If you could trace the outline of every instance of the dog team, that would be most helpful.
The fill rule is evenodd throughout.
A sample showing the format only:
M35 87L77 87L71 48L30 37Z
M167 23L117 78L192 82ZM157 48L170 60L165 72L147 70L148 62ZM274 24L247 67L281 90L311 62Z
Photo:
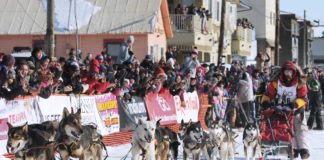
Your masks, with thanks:
M177 134L167 127L160 127L160 120L156 122L150 121L146 121L139 119L137 126L133 133L131 150L132 156L132 160L159 160L178 159L178 146L182 144L183 152L183 159L185 160L190 158L194 160L204 159L209 160L214 160L218 159L223 160L233 160L235 155L235 139L237 136L223 120L207 120L208 131L204 131L199 121L194 123L190 121L186 123L182 120L179 129L178 138ZM262 157L261 150L261 138L257 123L249 122L244 129L243 136L244 151L246 159L258 157ZM252 155L249 154L251 151Z
M190 121L186 123L182 120L180 124L178 134L167 127L163 127L159 124L161 119L156 122L139 119L136 127L133 132L131 152L132 156L132 160L159 160L178 159L178 148L182 143L183 153L183 159L189 159L198 160L202 157L207 160L221 159L222 160L229 160L234 159L235 151L235 142L234 140L237 136L226 123L221 120L215 120L207 118L205 122L208 126L208 130L204 131L199 121L195 122ZM47 121L40 124L34 124L28 125L27 123L21 126L13 126L8 122L8 134L7 151L14 154L17 160L55 160L55 152L58 152L62 160L69 160L70 157L78 158L81 160L99 160L103 159L102 153L105 148L102 135L98 134L96 125L81 125L81 108L75 114L72 109L71 113L64 107L62 120L60 122L54 121ZM246 159L253 158L256 156L261 156L261 144L260 135L257 123L248 123L244 129L243 136L244 151ZM252 151L252 155L247 154Z
M78 109L75 114L72 109L71 114L66 107L64 108L62 120L60 122L54 121L47 121L40 124L36 124L28 125L27 123L21 126L13 126L8 122L8 132L7 151L14 154L17 160L55 160L55 152L59 153L62 160L69 160L70 157L78 158L81 160L103 160L102 153L103 149L106 149L103 143L103 138L97 131L97 127L94 125L81 125L81 109Z

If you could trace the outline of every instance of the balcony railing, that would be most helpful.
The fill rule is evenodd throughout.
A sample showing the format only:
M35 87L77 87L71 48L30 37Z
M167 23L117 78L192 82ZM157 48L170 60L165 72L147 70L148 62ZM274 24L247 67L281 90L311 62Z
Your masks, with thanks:
M211 29L211 22L206 19L205 20L199 16L195 15L188 15L176 14L172 14L170 15L171 19L171 23L173 24L173 31L176 32L201 32L204 34L208 34Z

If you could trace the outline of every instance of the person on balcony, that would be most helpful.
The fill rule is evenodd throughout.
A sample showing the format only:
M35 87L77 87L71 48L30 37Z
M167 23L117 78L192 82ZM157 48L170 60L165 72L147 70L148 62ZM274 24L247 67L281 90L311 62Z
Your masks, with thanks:
M201 24L202 34L208 34L207 27L207 10L204 8L203 7L200 13L201 19Z

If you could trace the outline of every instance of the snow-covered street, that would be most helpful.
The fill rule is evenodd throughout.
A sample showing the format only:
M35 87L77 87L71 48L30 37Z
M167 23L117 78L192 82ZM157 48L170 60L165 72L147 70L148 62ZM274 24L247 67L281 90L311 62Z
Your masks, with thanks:
M310 148L310 153L311 155L310 160L319 160L323 158L324 156L324 131L318 131L313 130L309 131L308 137ZM127 145L123 145L115 147L108 147L109 156L108 160L119 160L124 156L126 155L132 145L128 144ZM243 160L244 158L243 148L242 141L242 135L241 131L238 138L237 136L236 142L238 143L237 146L236 153L237 151L238 155L236 155L235 160ZM182 159L182 148L180 148L179 151L179 155L178 159ZM127 160L131 159L131 154L127 155Z

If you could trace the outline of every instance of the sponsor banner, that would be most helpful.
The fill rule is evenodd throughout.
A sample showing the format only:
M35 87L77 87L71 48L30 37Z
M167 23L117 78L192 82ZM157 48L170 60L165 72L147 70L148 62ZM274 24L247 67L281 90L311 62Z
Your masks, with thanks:
M156 121L160 119L161 119L161 123L162 125L173 124L177 123L177 118L174 99L172 95L168 93L158 94L150 92L146 95L145 100L147 108L147 110L150 120Z
M131 102L125 102L121 99L118 99L118 107L120 118L120 130L134 130L138 121L138 119L147 119L147 113L145 103L143 98L135 96L133 96Z
M66 107L70 113L72 108L71 106L70 97L68 96L50 96L49 98L45 99L38 97L38 103L42 118L42 122L47 121L52 121L56 120L59 121L62 119L62 115L64 107ZM75 108L72 109L75 110Z
M199 110L199 98L197 93L196 91L194 92L185 92L184 95L184 99L186 107L186 108L194 110Z
M39 118L34 110L32 105L33 105L34 98L30 98L26 99L20 99L9 101L7 101L3 99L0 100L0 140L7 139L7 135L8 129L7 122L11 123L14 126L20 126L28 122L29 124L38 123L40 122L40 118Z
M8 124L7 126L8 118L0 118L0 140L4 140L8 138L7 134L8 130Z
M199 105L199 98L197 92L191 92L193 93L187 92L185 92L184 95L184 103L182 103L179 96L174 96L175 106L176 106L177 120L178 123L181 123L181 120L184 120L185 122L189 122L190 120L194 122L196 122L198 121Z
M34 105L35 99L36 98L28 98L24 99L20 99L9 101L3 100L5 99L0 99L0 140L2 139L6 139L7 137L7 133L8 129L7 122L11 123L14 126L20 126L28 122L28 124L40 123L41 119L40 115L41 115L38 105Z
M103 123L104 129L103 127L104 132L110 134L115 132L119 132L120 130L119 124L120 122L118 111L117 101L116 96L110 93L107 94L95 96L95 100L97 108L97 110L101 119L101 120Z
M83 125L92 124L98 125L97 126L98 131L102 134L103 134L107 133L104 131L103 125L101 121L100 117L98 113L97 105L95 96L71 96L71 105L74 109L75 107L75 113L79 107L81 110L82 123Z

